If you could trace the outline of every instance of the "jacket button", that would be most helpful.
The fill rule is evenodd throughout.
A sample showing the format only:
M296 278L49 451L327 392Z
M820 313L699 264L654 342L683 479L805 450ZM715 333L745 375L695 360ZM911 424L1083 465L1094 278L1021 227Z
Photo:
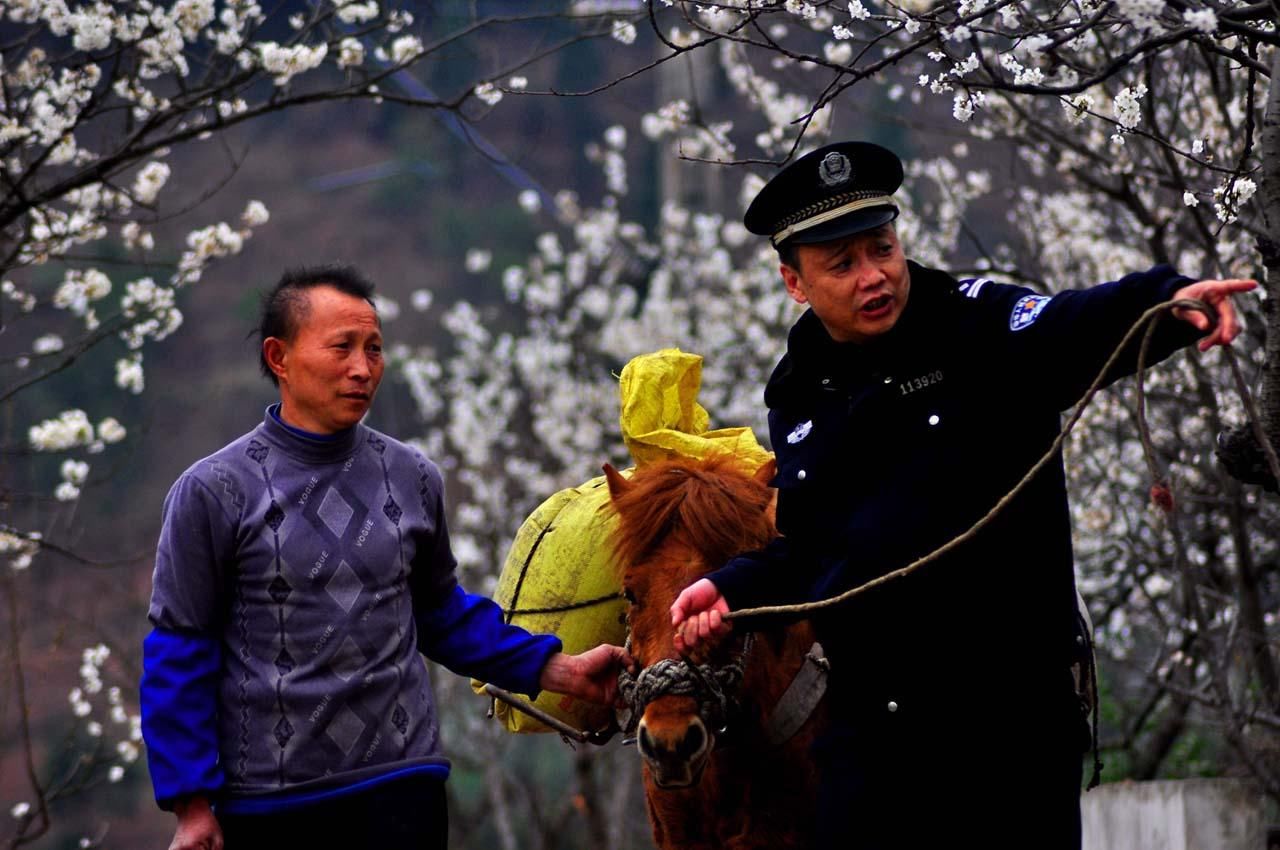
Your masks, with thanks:
M805 480L807 476L806 470L802 469L797 472L797 480Z
M891 376L887 376L883 379L883 383L887 385L888 384L892 383L893 379Z
M896 712L898 708L898 704L894 701L889 701L887 705L888 712Z
M829 385L831 381L830 378L823 378L820 383L824 386L825 386Z
M928 422L931 426L935 426L940 422L940 418L937 414L929 415Z

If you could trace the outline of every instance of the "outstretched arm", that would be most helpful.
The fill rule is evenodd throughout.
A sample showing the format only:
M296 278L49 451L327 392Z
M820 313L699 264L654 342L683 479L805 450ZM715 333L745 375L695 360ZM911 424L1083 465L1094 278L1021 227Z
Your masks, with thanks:
M1174 293L1173 299L1196 299L1206 303L1217 311L1219 320L1212 332L1198 342L1198 349L1203 352L1216 345L1228 345L1235 339L1241 329L1236 311L1231 299L1233 295L1253 290L1257 287L1257 282L1250 279L1225 279L1221 280L1203 280L1181 288ZM1202 331L1208 331L1210 323L1207 317L1198 310L1178 308L1174 310L1174 315Z

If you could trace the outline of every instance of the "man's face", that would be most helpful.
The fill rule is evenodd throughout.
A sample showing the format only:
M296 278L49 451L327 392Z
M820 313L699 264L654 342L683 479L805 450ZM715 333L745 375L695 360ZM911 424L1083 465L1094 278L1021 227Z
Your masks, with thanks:
M795 301L811 307L833 339L839 342L865 343L892 329L905 309L910 287L910 279L905 257L893 226L885 225L880 228L831 241L795 247L796 269L784 263L780 268L788 292Z
M265 343L267 359L278 378L282 402L281 415L290 425L317 433L332 433L352 426L359 422L370 406L383 374L382 338L376 312L368 302L328 286L319 286L304 291L310 308L300 312L293 339L288 341L270 337Z

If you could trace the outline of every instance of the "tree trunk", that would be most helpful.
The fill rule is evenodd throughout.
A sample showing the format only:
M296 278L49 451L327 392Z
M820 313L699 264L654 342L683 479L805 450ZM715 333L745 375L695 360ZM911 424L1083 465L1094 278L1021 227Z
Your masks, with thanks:
M1276 51L1260 138L1261 183L1259 193L1265 232L1258 245L1266 272L1264 312L1266 322L1265 335L1265 357L1259 401L1262 428L1271 446L1280 454L1280 51ZM1219 439L1219 456L1230 473L1242 482L1262 485L1273 492L1280 492L1280 486L1264 452L1248 426L1225 432Z

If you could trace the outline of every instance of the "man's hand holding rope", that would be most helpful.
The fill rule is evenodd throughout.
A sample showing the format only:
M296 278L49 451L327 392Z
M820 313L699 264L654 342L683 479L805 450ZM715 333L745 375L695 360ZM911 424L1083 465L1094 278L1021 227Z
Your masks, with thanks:
M687 653L701 640L719 641L733 629L731 623L722 617L730 610L727 602L711 580L703 578L683 590L671 607L672 624L676 631L674 642L676 650L681 653Z

